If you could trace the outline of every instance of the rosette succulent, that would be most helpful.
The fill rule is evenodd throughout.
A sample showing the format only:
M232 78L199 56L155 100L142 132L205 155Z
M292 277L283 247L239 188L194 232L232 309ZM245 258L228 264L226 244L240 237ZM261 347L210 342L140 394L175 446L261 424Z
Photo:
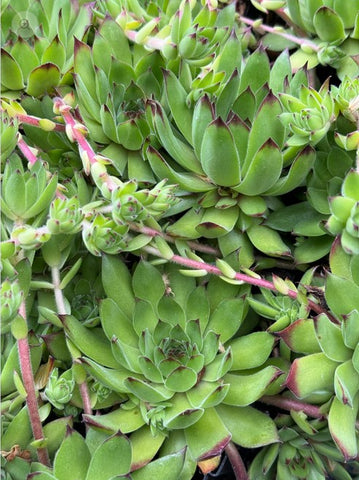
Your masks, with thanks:
M329 90L329 82L327 81L322 86L318 92L314 88L302 86L299 92L299 98L286 94L280 95L281 101L286 111L280 115L281 120L285 126L287 126L293 135L287 141L287 145L298 146L308 144L315 145L326 135L333 122L336 120L338 112L333 98Z
M271 8L277 9L289 19L292 27L299 32L301 37L307 35L309 38L301 44L301 48L291 55L293 66L299 67L308 62L311 69L320 63L324 65L330 65L336 68L339 78L344 78L346 74L353 78L358 75L358 66L355 60L355 56L358 52L359 39L358 22L358 13L359 4L358 0L353 0L348 9L348 4L339 0L288 0L279 3ZM262 4L269 9L272 2L263 1L258 3ZM256 7L258 2L253 2ZM291 43L290 47L295 46Z
M3 178L3 185L1 197L1 209L3 214L9 219L13 221L28 220L37 216L48 208L57 188L57 174L50 173L46 168L46 163L38 160L25 171L21 159L16 155L12 155L6 163Z
M116 392L127 396L128 400L110 413L98 416L84 415L88 425L110 432L121 431L127 434L143 427L152 433L153 441L162 452L173 452L186 445L190 448L187 457L188 469L193 473L196 463L219 455L231 439L243 446L251 448L277 441L277 434L272 419L251 406L283 372L270 359L275 338L268 332L253 332L243 336L236 336L248 310L239 286L235 287L236 295L212 303L204 286L197 286L194 278L186 278L173 268L164 270L162 274L148 262L139 262L132 279L126 267L118 258L104 256L104 287L108 297L101 302L100 311L101 323L108 340L100 345L99 340L84 343L92 333L85 327L80 340L75 334L80 325L71 317L64 317L64 327L71 340L84 354L81 360L86 370L99 382ZM218 282L212 287L210 281L208 289L219 287ZM121 290L116 286L120 280Z
M92 12L89 4L84 4L80 7L79 2L70 2L62 0L54 4L46 0L39 1L35 3L25 0L9 4L2 9L1 15L2 27L2 39L1 60L4 68L1 83L5 96L12 98L22 90L31 96L38 97L51 90L58 85L72 83L72 79L69 73L73 66L74 50L74 38L84 38L92 18Z
M58 197L50 204L49 218L46 223L47 227L52 234L58 234L62 233L69 234L75 234L81 230L81 223L84 217L84 216L80 210L79 200L75 197L69 198L62 198Z
M344 179L341 190L342 195L330 198L330 205L331 215L326 223L326 227L331 234L340 235L342 245L345 251L350 254L359 254L359 174L356 170L351 170Z
M131 180L113 190L112 195L112 215L114 220L120 225L130 222L141 222L145 221L150 217L157 219L162 216L175 202L175 198L173 192L175 188L173 185L165 186L165 181L160 182L152 189L138 190L137 182Z
M44 391L45 398L55 407L60 410L64 409L65 405L70 402L75 384L75 380L66 378L66 372L60 376L57 367L51 373L46 387Z
M0 293L1 303L1 329L3 334L10 330L10 323L15 317L18 313L18 310L23 299L23 293L19 284L16 280L12 282L7 279L2 282L1 287Z

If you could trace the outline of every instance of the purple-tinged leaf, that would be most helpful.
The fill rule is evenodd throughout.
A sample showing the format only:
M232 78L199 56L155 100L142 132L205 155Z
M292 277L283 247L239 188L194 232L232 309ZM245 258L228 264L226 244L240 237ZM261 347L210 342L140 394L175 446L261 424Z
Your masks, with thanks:
M328 392L329 393L334 391L334 376L338 363L327 358L325 354L321 352L308 355L295 359L292 364L285 385L299 398L304 398L311 394L316 393Z
M314 322L317 339L323 352L325 353L328 358L337 362L344 362L352 357L352 349L345 346L340 326L333 323L326 314L322 313L315 318Z
M217 412L232 435L232 440L237 444L245 448L256 448L279 441L279 439L275 423L268 415L249 406L240 408L226 405L221 405L216 407Z
M294 352L308 354L317 353L322 352L316 336L313 319L299 319L292 323L288 327L275 334L280 337L289 347Z
M249 405L260 398L264 393L266 389L271 383L275 381L278 376L282 374L282 372L279 368L272 366L268 366L256 373L244 375L228 374L223 377L223 381L230 384L228 393L223 402L225 405L241 406L245 406Z
M357 440L356 435L356 420L358 409L359 399L359 395L357 395L354 402L354 406L346 405L342 403L335 397L329 410L328 421L329 430L334 441L339 449L342 453L346 461L355 459L358 454Z
M219 455L230 441L231 435L222 421L220 417L214 408L210 408L205 410L204 414L202 416L196 423L185 430L185 435L190 452L195 459L202 460Z
M120 431L123 433L129 433L137 430L145 424L145 422L138 407L135 407L131 409L125 409L120 407L112 412L100 415L94 415L84 414L83 417L84 422L89 426L97 430L103 431L112 434Z

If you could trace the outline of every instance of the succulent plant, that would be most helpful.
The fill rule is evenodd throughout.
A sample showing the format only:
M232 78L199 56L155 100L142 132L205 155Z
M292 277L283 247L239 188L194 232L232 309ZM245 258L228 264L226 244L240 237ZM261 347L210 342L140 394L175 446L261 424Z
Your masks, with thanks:
M286 110L280 117L284 125L288 127L293 135L287 140L287 144L295 146L299 145L308 144L315 145L325 136L334 121L336 120L337 114L334 101L329 91L329 82L327 81L322 86L318 93L315 89L302 86L300 90L298 99L287 94L281 94L280 99Z
M206 478L225 476L219 465L230 464L236 478L348 479L358 477L359 342L358 147L358 1L314 0L253 0L249 3L219 0L95 0L51 1L5 0L2 5L1 165L1 354L2 476L8 480L98 480L126 479L193 480L197 466ZM249 18L256 10L260 10L263 20ZM275 26L277 13L284 27Z
M10 324L17 314L21 303L23 299L23 293L20 286L19 286L18 282L10 282L8 279L1 283L1 322L2 332L5 333L10 330Z
M342 185L341 196L330 197L330 203L331 215L326 223L326 227L330 233L336 235L340 234L341 242L344 249L347 253L354 254L359 254L359 241L358 237L359 225L359 211L358 202L359 174L357 171L351 170L346 176Z
M39 161L32 165L30 169L25 171L21 160L15 153L7 162L4 172L4 187L2 191L1 204L2 213L10 220L15 221L32 219L47 210L56 190L57 184L57 175L47 171L43 162Z
M67 380L63 375L59 376L58 368L55 368L51 373L47 385L45 389L44 394L48 401L56 408L62 410L66 404L70 401L75 384L75 380Z
M116 392L127 395L128 401L109 414L104 414L100 417L85 415L87 425L115 433L119 429L125 433L134 431L146 424L157 445L157 450L162 446L162 451L171 451L178 444L188 445L187 461L192 472L197 462L220 454L231 438L243 446L252 447L277 441L276 431L270 418L249 406L266 391L267 387L282 373L269 359L275 339L267 332L258 332L232 339L240 326L246 312L244 299L240 297L227 298L212 310L204 288L196 285L195 280L183 282L176 271L159 273L149 262L141 262L134 273L132 284L127 269L117 258L105 257L106 291L109 297L101 302L100 312L101 322L109 342L96 345L85 340L91 333L85 328L80 339L75 330L80 328L76 320L67 316L63 318L65 333L84 355L81 360L86 370L99 382ZM118 296L115 285L119 274L128 287ZM261 425L257 431L255 423L260 421ZM253 347L257 353L253 357Z
M254 480L274 479L279 480L288 478L295 479L313 479L324 480L328 478L349 480L354 477L341 465L343 458L335 448L325 421L318 419L309 421L308 417L302 412L293 412L291 416L285 415L278 417L277 421L281 443L274 444L266 447L258 454L252 463L249 472L249 479ZM358 471L358 465L356 461L352 466L352 474Z
M73 66L73 58L74 36L83 39L91 22L92 16L90 4L80 6L79 2L69 2L62 0L54 7L51 2L44 0L40 2L32 3L26 0L4 5L2 12L2 23L4 30L8 35L2 42L1 56L4 68L4 74L2 78L2 88L12 98L24 89L27 94L35 97L41 96L60 84L73 83L69 72Z
M295 0L287 0L283 2L252 2L256 7L277 10L280 16L284 16L292 28L285 32L290 34L288 35L290 49L294 46L293 39L290 35L293 30L307 37L303 42L297 41L301 48L291 55L291 61L294 68L298 68L308 62L309 68L313 68L320 63L324 65L330 65L336 68L338 76L342 79L347 75L354 78L358 75L358 67L355 61L355 57L358 52L358 19L357 10L359 6L358 2L354 0L351 5L353 11L349 12L345 3L328 0L320 0L316 1L308 0L303 1ZM268 45L275 44L272 31L263 42ZM279 34L283 33L280 29Z

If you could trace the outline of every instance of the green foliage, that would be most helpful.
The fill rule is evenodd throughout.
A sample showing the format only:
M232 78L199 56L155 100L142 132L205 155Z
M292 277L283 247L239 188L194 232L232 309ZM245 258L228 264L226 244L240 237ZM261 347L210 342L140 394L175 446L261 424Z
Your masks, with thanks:
M198 466L204 475L216 469L226 454L239 478L262 479L348 479L358 477L359 339L359 88L358 75L359 3L328 0L252 0L248 13L264 17L256 20L242 16L242 4L215 0L98 0L94 2L13 0L2 4L1 155L1 347L2 477L7 480L44 479L192 479ZM243 465L234 454L243 455Z

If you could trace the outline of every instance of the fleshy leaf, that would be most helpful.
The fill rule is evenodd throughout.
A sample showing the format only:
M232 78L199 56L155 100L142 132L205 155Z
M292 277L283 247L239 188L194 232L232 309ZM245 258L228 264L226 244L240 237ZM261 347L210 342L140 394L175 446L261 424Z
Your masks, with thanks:
M286 386L299 398L303 398L313 393L329 392L333 392L334 388L333 382L335 370L339 364L331 360L323 353L316 353L295 359L292 365L286 381Z
M201 163L204 171L213 182L221 186L233 186L239 183L240 179L240 171L239 158L233 137L229 129L220 116L205 128L201 149Z
M334 383L335 392L337 397L343 404L347 404L352 407L354 403L354 397L358 391L359 385L359 373L355 369L351 360L348 360L337 367L335 372Z
M166 479L167 480L177 480L180 476L183 467L185 455L185 449L184 449L176 453L162 457L149 463L144 467L131 473L132 480Z
M129 377L124 383L127 388L138 397L144 401L151 403L157 403L168 399L173 396L173 392L168 390L163 386L159 384L153 384L151 385L141 380L137 379L133 377Z
M60 80L60 71L58 66L49 62L36 67L29 75L26 92L30 95L36 97L46 93L50 91L59 84Z
M149 301L152 305L157 306L158 301L163 297L165 290L165 286L160 273L157 269L148 262L141 261L138 265L133 276L133 287L135 295L139 298Z
M113 411L112 412L100 415L94 415L84 414L83 416L84 422L92 428L104 431L111 434L121 431L123 433L127 433L135 431L144 425L145 422L140 412L139 408L126 409L120 407Z
M54 462L54 473L58 480L67 480L70 478L75 478L79 480L85 480L88 468L91 458L90 453L83 437L77 432L71 429L69 429L65 438L56 454ZM75 451L77 455L73 455Z
M266 361L270 354L274 345L275 340L274 336L266 332L255 332L250 334L237 338L228 343L227 345L231 346L232 355L233 361L231 370L241 370L253 368L260 366Z
M313 353L318 353L321 351L320 346L316 337L313 319L308 319L299 319L292 323L287 327L279 332L276 333L289 347L294 352L310 354Z
M358 409L359 397L357 394L353 407L343 404L335 397L329 411L328 420L328 424L331 435L337 446L344 456L345 460L348 461L353 459L357 456L358 452L355 423Z
M237 444L245 448L257 448L261 446L270 444L279 441L279 439L275 423L268 415L249 406L241 407L237 407L225 405L221 405L216 407L217 412L232 435L232 440Z
M223 402L225 405L246 406L257 400L262 396L266 389L278 376L282 374L281 370L273 366L269 366L253 374L245 375L236 375L231 373L224 376L223 381L230 384L228 392Z
M322 350L329 359L339 362L344 362L352 357L352 350L345 346L340 326L336 325L330 320L326 314L322 313L315 318L315 325L316 335Z
M97 448L92 456L87 475L85 480L97 480L100 478L103 480L109 480L115 476L120 475L125 475L130 472L131 460L131 447L130 442L126 437L121 434L116 434L106 440Z
M331 310L338 316L348 314L353 310L359 310L359 286L351 281L332 274L328 274L326 284L325 295L326 301Z
M273 187L279 178L282 170L283 162L282 155L276 143L270 138L264 144L260 146L259 150L253 153L248 162L246 159L246 168L244 173L243 171L244 178L234 189L239 192L246 195L258 195Z
M214 408L208 408L196 423L185 430L185 434L188 446L191 453L194 458L201 460L215 456L220 454L231 439L231 435L221 420L221 419Z
M131 284L131 276L126 266L119 258L112 255L102 255L102 279L105 292L107 296L114 300L121 309L127 316L130 319L132 319L133 310L135 302Z

